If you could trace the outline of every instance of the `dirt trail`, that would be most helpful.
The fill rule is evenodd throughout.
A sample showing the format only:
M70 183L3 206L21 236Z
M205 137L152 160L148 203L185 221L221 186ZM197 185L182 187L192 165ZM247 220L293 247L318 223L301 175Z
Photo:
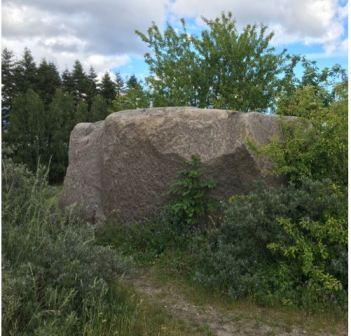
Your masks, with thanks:
M192 325L207 326L210 331L209 335L224 336L242 336L246 335L269 336L277 335L282 336L305 336L309 335L328 336L336 335L326 332L311 333L299 327L292 327L276 321L270 325L241 313L237 311L224 311L212 305L195 305L187 300L185 296L173 284L161 284L152 279L153 278L145 272L126 277L123 281L133 285L137 293L151 303L162 307L169 313L176 318L184 321ZM337 333L338 336L347 335L346 331L345 333Z

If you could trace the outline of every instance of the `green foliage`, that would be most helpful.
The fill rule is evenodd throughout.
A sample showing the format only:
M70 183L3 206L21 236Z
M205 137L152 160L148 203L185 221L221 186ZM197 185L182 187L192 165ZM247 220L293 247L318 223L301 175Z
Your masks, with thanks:
M193 154L191 161L185 161L186 168L180 172L177 179L170 187L170 192L171 200L169 207L170 215L174 224L179 232L186 233L203 227L208 221L210 212L215 209L215 201L209 197L209 192L215 188L215 182L204 180L202 171L201 170L201 161L199 157Z
M101 96L110 104L115 99L117 92L116 84L110 77L110 75L106 72L103 77L99 86Z
M168 249L181 247L186 241L180 238L179 233L169 219L166 212L164 212L158 216L143 223L134 223L124 224L115 219L111 218L101 227L97 231L97 240L102 244L112 246L120 253L126 256L132 256L134 260L142 264L148 264L152 263L163 255Z
M31 51L27 48L25 48L22 59L16 64L15 70L15 76L14 80L16 87L16 92L24 94L30 89L34 90L36 87L37 81L36 83L37 73L37 67L34 61Z
M188 328L166 314L162 309L145 303L133 290L117 282L119 275L126 271L126 265L112 248L97 245L95 238L94 228L78 219L69 212L63 214L57 207L57 190L47 185L45 172L40 168L34 176L24 165L15 165L7 156L12 153L5 147L6 158L3 162L2 223L2 333L9 336L52 335L65 335L108 336L116 334L124 336L133 335L174 335L189 334Z
M125 89L120 88L119 93L116 97L114 101L112 102L112 106L111 111L119 111L131 109L141 108L145 108L149 107L150 103L148 94L141 84L133 74L128 80L127 84Z
M83 101L81 101L77 104L75 116L76 118L76 123L81 122L88 122L89 118L90 119L88 106L87 102Z
M108 285L123 268L112 250L94 245L94 229L67 214L62 214L56 208L53 190L47 186L45 177L39 170L35 177L23 166L14 165L11 161L5 160L3 167L3 281L3 332L8 335L53 335L94 334L107 334L113 324L118 308L113 302L119 297Z
M88 77L84 70L82 65L80 61L76 60L74 64L73 69L71 75L73 86L73 90L71 93L74 97L76 102L86 99L89 93L90 89L90 82Z
M90 112L89 121L92 122L100 121L105 119L108 113L108 104L104 97L100 95L97 95L93 98Z
M347 87L347 83L341 83L334 87L335 100L326 107L322 107L322 103L316 94L317 90L310 86L303 87L290 96L287 104L280 108L280 113L284 115L297 115L301 119L294 121L282 122L283 139L276 140L262 150L263 154L270 156L275 162L275 173L285 175L289 180L297 183L302 179L306 177L318 180L329 178L339 185L343 186L347 185L347 138L348 140L347 116L348 110Z
M305 181L301 188L293 185L270 190L262 186L246 196L233 197L225 212L223 224L209 236L208 243L202 245L195 280L205 285L224 290L234 297L250 296L266 303L277 303L303 305L309 308L322 308L331 304L344 306L346 297L347 283L347 243L346 200L344 191L337 190L334 184L327 181L319 182Z
M13 99L16 91L15 80L15 63L13 58L13 54L8 48L4 48L2 52L1 70L2 86L2 123L3 129L6 129L7 124Z
M48 62L44 59L39 65L37 74L36 79L36 91L42 99L46 106L51 102L56 91L61 85L61 79L58 71L54 63Z
M46 117L44 109L44 104L40 98L31 88L26 93L18 96L14 99L11 110L8 133L5 134L5 140L11 144L16 145L13 154L14 159L18 162L26 162L30 169L35 170L37 166L40 157L46 153L45 129L46 125Z
M235 109L242 111L257 110L261 111L273 106L274 99L280 84L279 74L284 71L285 53L277 54L274 48L269 45L274 33L267 33L267 26L246 25L240 33L230 12L212 20L203 19L207 29L203 30L200 36L189 35L184 20L182 22L182 31L178 32L169 24L163 35L155 23L148 29L147 34L136 32L152 51L145 55L145 59L150 68L152 76L147 79L151 89L155 106L181 106L186 105L202 107L209 107Z
M98 94L98 90L97 75L93 67L90 67L89 72L87 76L88 82L88 92L87 99L86 99L89 106L91 106L91 102L94 96L95 96Z
M50 165L49 180L52 182L61 182L64 176L68 162L68 149L70 133L74 126L76 121L74 99L70 94L58 89L56 91L52 101L48 108L46 131L49 157L45 157L46 159L43 163Z

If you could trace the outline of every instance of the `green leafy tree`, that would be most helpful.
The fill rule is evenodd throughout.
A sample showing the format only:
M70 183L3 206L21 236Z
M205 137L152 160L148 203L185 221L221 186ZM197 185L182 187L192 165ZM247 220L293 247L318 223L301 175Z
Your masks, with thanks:
M32 89L28 89L26 93L18 95L14 98L10 116L8 132L6 135L6 142L14 146L15 147L13 155L16 162L22 162L28 165L31 170L35 171L40 158L46 155L47 151L47 143L45 135L46 123L46 117L44 109L44 105L38 94L35 93Z
M234 109L245 111L255 110L261 111L274 107L274 99L281 85L280 75L284 72L287 60L285 52L276 53L274 48L269 45L274 33L267 33L267 26L246 25L240 33L230 13L213 20L203 19L208 28L203 30L200 36L192 36L187 32L184 20L182 20L183 29L179 33L169 25L163 34L154 23L148 30L146 34L136 32L148 46L152 52L145 55L145 59L150 68L151 75L148 80L156 106L175 105L185 105Z
M319 69L315 62L309 60L304 57L295 56L291 58L291 64L286 67L281 89L277 97L276 112L281 115L291 115L309 118L310 112L317 110L322 107L327 107L335 101L336 97L334 87L341 83L346 83L347 77L345 70L341 66L336 64L330 68ZM294 70L297 65L301 65L303 72L301 78L297 76Z
M307 177L315 180L330 179L340 186L347 186L347 161L348 131L347 122L348 110L347 81L334 85L333 91L334 101L325 107L323 99L318 93L318 88L310 85L299 88L280 105L278 111L280 115L296 116L300 117L297 121L282 122L283 139L275 140L262 151L267 154L276 162L275 173L284 175L291 181L297 183Z

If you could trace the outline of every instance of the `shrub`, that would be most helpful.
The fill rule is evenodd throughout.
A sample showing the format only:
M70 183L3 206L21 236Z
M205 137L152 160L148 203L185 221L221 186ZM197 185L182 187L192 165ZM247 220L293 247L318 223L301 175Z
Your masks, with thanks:
M94 229L67 213L61 213L56 207L55 190L47 185L45 176L39 171L35 177L22 165L16 165L6 159L3 164L3 310L3 333L7 335L97 335L110 335L111 331L118 322L118 311L124 304L120 302L121 294L109 285L124 268L112 250L95 244Z
M204 179L201 169L201 161L199 157L195 155L193 155L191 160L185 162L186 168L178 173L178 178L170 187L170 191L171 201L168 206L168 211L171 219L179 232L184 233L198 229L206 225L210 212L214 210L216 206L215 202L209 195L210 191L215 188L215 184L213 181Z
M288 180L297 183L302 179L307 178L317 180L330 179L337 184L343 186L347 186L348 170L348 158L347 154L348 142L348 122L347 124L348 113L347 82L335 86L333 90L335 97L334 101L327 107L322 107L321 104L314 104L312 98L315 94L315 89L308 87L297 90L294 94L289 97L287 106L281 108L280 113L286 115L296 115L300 117L299 122L282 122L283 138L273 142L263 149L262 153L271 157L276 162L274 173L287 176Z
M220 288L236 298L250 296L266 303L280 302L287 304L303 305L311 307L317 303L321 307L331 303L344 304L347 285L347 242L346 238L347 226L345 218L346 208L345 193L336 188L330 181L316 182L306 180L297 188L294 184L276 189L268 189L261 185L256 191L244 196L233 197L226 210L223 224L211 234L207 244L202 244L198 267L194 279L208 286Z

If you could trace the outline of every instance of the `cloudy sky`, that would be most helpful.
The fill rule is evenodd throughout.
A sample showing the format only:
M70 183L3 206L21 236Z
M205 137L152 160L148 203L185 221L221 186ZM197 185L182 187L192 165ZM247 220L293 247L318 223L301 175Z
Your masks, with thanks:
M142 57L146 47L134 33L136 29L144 32L153 21L163 28L167 22L176 25L180 18L185 18L194 34L204 28L200 16L212 18L224 11L232 11L239 25L250 23L264 23L275 31L274 44L279 50L285 48L292 53L302 53L318 61L321 66L327 66L337 63L347 66L347 0L138 0L2 0L2 48L7 47L14 51L16 55L21 55L25 46L29 47L37 61L44 57L55 62L61 70L71 67L75 59L79 59L87 69L91 64L100 74L104 71L118 71L125 75L136 73L140 78L147 74L147 68Z

